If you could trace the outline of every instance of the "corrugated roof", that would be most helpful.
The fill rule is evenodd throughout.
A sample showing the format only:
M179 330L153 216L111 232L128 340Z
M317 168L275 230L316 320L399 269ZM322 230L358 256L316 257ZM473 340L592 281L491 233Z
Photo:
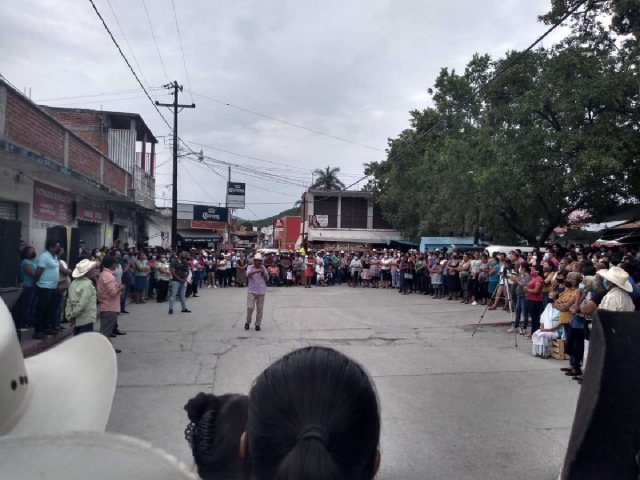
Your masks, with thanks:
M474 237L421 237L421 244L430 245L474 245Z
M619 225L609 229L611 230L627 230L640 229L640 220L638 220L633 222L620 225Z

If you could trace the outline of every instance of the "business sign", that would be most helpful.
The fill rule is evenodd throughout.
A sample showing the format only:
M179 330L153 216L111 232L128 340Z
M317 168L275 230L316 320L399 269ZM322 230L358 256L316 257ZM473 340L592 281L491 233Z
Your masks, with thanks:
M105 209L96 208L92 207L88 207L82 204L78 203L76 207L76 218L81 220L98 223L108 223L109 219L109 211Z
M230 208L241 209L245 208L246 183L231 182L227 182L227 206Z
M202 220L191 220L190 225L192 229L208 229L221 230L225 230L227 225L225 222L218 222Z
M329 216L327 215L313 215L311 219L311 225L316 228L326 228L328 225L328 220Z
M121 214L117 212L113 212L112 216L112 220L113 224L130 227L131 228L133 227L133 223L131 217L126 215Z
M194 220L194 204L180 204L180 202L177 206L177 219L182 220Z
M193 205L193 214L191 220L206 221L219 222L228 223L228 209L224 207L219 207L200 205Z
M35 181L34 186L33 211L33 228L47 228L54 225L71 225L73 222L73 203L75 200L75 194Z
M279 233L284 231L284 220L282 219L276 219L273 224L274 228L274 233Z

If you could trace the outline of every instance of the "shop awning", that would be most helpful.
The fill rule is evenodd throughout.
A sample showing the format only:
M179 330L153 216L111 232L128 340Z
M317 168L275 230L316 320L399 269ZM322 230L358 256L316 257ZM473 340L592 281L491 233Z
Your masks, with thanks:
M184 244L193 244L206 245L210 243L218 242L221 240L221 236L210 232L194 230L178 230L178 236L180 241Z
M337 229L309 229L308 234L308 241L317 242L343 242L363 244L378 244L401 240L401 236L400 232L394 231L355 230Z

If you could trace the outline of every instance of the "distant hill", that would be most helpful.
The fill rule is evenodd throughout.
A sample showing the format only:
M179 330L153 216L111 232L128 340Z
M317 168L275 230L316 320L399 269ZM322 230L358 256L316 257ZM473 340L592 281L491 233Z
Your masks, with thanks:
M258 227L259 229L273 224L273 221L279 218L290 216L300 216L300 210L296 207L294 207L283 211L273 216L258 220L250 220L238 219L238 225L249 225L249 224L253 227Z

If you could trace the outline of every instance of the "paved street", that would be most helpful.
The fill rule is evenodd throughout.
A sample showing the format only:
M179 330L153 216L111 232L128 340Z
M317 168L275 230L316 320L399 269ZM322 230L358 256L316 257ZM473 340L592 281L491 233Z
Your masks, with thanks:
M471 339L471 328L478 320L482 308L415 295L401 296L393 291L332 287L307 290L300 288L271 288L267 294L262 332L243 330L246 289L202 290L200 298L188 300L193 313L168 316L166 304L130 305L131 315L120 317L121 328L129 334L114 341L120 353L118 387L108 430L141 437L170 451L188 464L193 464L183 432L187 422L182 406L197 392L248 392L253 379L271 362L292 349L314 344L331 346L359 360L373 376L380 395L383 423L381 480L444 479L448 480L491 479L551 480L557 478L568 438L579 387L559 372L561 361L536 359L530 355L530 342L519 337L519 348L514 348L513 337L504 333L507 327L485 326ZM507 321L509 316L503 312L488 312L485 323Z

